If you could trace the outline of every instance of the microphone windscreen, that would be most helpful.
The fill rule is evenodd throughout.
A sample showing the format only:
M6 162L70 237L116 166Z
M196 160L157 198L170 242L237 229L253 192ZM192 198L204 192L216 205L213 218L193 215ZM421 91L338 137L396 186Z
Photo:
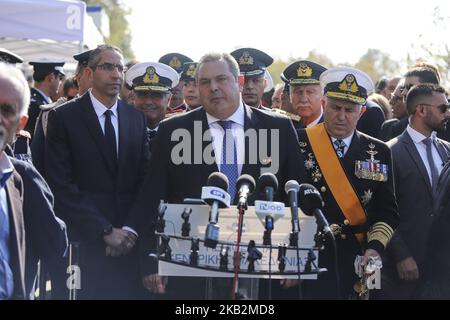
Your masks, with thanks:
M273 173L267 172L261 175L258 180L258 189L262 191L267 187L272 187L274 191L275 194L278 188L278 182L277 178Z
M249 189L249 194L253 193L256 184L254 178L251 176L247 174L242 174L238 179L236 184L237 190L240 190L243 185L247 185Z
M210 186L217 187L222 189L227 192L229 183L227 176L220 172L214 172L210 174L208 178L207 185Z
M289 191L293 190L297 192L299 191L300 187L299 183L295 180L290 180L286 182L285 187L285 191L287 195L289 192Z
M300 185L299 192L299 205L301 209L306 215L311 216L314 214L314 210L318 209L322 209L323 204L322 198L319 192L313 185L304 183Z

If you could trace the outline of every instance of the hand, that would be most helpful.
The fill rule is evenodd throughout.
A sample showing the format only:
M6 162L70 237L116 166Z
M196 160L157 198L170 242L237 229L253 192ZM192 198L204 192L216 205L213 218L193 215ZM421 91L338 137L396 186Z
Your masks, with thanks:
M303 282L303 280L293 279L281 279L280 282L281 287L285 289L286 289L297 286L302 282Z
M398 274L400 279L403 280L410 281L417 280L419 277L419 270L417 264L414 259L414 258L410 256L396 264Z
M168 280L168 279L169 278L160 276L157 274L153 274L143 277L142 282L144 287L148 290L153 293L164 294Z
M379 253L376 250L372 249L367 249L365 252L365 253L361 262L362 266L368 265L367 264L369 260L369 257L380 257Z
M136 240L136 236L131 232L122 229L114 228L113 229L112 233L103 237L106 244L113 249L120 255L126 254L131 251L135 244Z

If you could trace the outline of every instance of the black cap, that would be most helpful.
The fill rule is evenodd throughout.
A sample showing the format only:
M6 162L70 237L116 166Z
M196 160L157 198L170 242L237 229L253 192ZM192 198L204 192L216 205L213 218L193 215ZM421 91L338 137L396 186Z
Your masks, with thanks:
M301 60L292 63L284 70L282 74L289 82L289 84L320 84L319 78L322 73L328 69L323 66L313 62L306 60Z
M21 63L23 62L23 59L19 56L12 52L4 48L0 48L0 61L2 61L10 64Z
M198 64L197 62L187 62L183 64L183 69L180 76L180 80L184 81L188 81L195 80L195 75L197 70Z
M85 66L85 68L88 64L88 62L90 55L90 53L94 50L88 50L74 55L73 58L81 65Z
M183 68L183 64L187 62L192 62L194 61L190 58L182 54L178 53L170 53L161 57L158 61L159 62L168 65L179 73L181 73Z
M235 58L239 65L240 71L241 74L247 77L258 76L264 75L266 68L273 63L273 58L267 54L259 50L252 48L241 48L230 53Z
M34 61L30 61L29 64L33 66L34 70L35 73L49 74L53 72L57 72L63 75L65 75L64 70L63 72L63 67L65 63L64 61L60 60L41 59L41 60Z

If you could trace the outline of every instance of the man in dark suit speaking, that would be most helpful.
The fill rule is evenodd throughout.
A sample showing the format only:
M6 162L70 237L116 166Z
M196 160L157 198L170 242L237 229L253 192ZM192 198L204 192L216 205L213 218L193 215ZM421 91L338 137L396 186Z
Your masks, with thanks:
M137 227L129 213L130 209L138 190L148 156L148 149L145 130L146 122L143 114L117 98L123 82L124 62L120 50L115 47L103 45L95 49L90 55L87 72L92 82L92 89L82 96L56 109L50 111L46 139L45 162L48 181L55 195L55 211L67 224L70 239L81 241L81 283L80 298L94 299L138 298L140 283L138 276L137 254L134 245L138 236Z
M200 198L202 186L206 186L207 178L212 172L219 171L227 175L229 182L229 192L233 200L236 193L236 181L240 174L248 174L257 179L261 173L269 171L277 175L280 187L290 179L302 181L304 176L302 161L295 131L291 121L287 118L246 106L242 101L240 93L242 89L243 79L239 75L239 67L233 57L228 54L207 54L200 60L196 75L202 107L182 115L174 117L160 123L158 134L153 145L153 152L159 156L152 157L150 168L133 213L142 215L144 228L139 231L143 238L147 237L148 242L142 245L142 269L144 286L151 291L161 293L165 291L165 280L157 274L157 263L148 257L149 252L155 251L155 237L151 226L156 217L157 209L160 199L173 203L181 203L184 198ZM200 299L204 298L201 292L192 287L186 288L171 298L183 298ZM275 197L282 199L282 186ZM252 139L252 134L257 140Z

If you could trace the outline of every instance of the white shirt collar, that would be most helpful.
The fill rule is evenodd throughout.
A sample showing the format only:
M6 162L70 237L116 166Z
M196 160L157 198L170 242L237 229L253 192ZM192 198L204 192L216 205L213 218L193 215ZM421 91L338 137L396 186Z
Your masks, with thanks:
M320 114L316 119L306 126L308 128L314 126L319 123L319 121L321 118L323 114L323 110L321 106L321 110Z
M343 139L341 139L346 145L347 150L348 149L350 145L355 132L356 131L353 131L350 136L347 137ZM332 137L331 138L333 143L337 140L339 139Z
M240 100L240 104L236 111L229 117L226 119L222 119L225 120L230 120L237 124L242 125L240 126L244 127L244 119L245 115L244 106L242 102ZM213 116L206 112L207 119L208 123L208 125L210 125L221 120Z
M99 101L93 94L91 90L92 89L89 89L89 93L94 109L96 113L99 118L104 115L105 111L110 110L111 110L113 114L116 118L118 118L118 114L117 105L118 105L117 98L114 104L111 108L108 108Z
M427 138L427 137L418 131L413 128L409 123L406 129L411 138L415 144L421 143L423 140ZM433 141L436 137L436 133L434 130L431 134L431 138Z

